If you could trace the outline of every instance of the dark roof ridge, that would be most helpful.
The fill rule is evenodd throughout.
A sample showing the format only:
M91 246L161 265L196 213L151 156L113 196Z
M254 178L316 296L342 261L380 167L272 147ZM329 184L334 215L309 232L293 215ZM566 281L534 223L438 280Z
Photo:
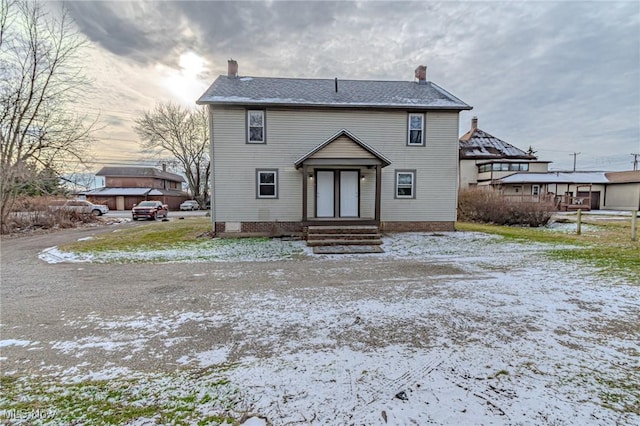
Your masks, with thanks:
M278 77L256 76L252 76L248 75L244 76L230 77L225 74L221 74L217 77L226 77L231 80L254 79L266 79L289 80L307 80L319 81L317 80L335 81L336 78L340 81L367 82L380 82L403 83L413 83L418 84L415 80L396 80L374 79L365 79L343 78L337 77L325 78L299 77ZM427 80L424 84L431 84L436 85L431 81Z

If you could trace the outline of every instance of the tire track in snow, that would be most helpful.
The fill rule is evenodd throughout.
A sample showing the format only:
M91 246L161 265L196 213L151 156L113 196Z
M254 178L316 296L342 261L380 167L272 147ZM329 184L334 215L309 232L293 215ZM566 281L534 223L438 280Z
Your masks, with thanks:
M487 406L487 410L492 414L504 417L511 421L507 407L511 405L511 401L518 397L514 391L507 389L503 389L488 383L486 379L475 377L468 372L460 363L456 362L451 368L447 369L447 373L444 378L476 398L480 399Z
M356 408L351 416L352 424L363 424L366 417L371 414L371 406L381 402L389 401L410 389L421 384L425 378L440 366L446 359L450 358L453 351L449 351L444 353L439 352L423 363L421 367L414 369L409 369L396 378L388 380L383 380L358 386L356 390Z

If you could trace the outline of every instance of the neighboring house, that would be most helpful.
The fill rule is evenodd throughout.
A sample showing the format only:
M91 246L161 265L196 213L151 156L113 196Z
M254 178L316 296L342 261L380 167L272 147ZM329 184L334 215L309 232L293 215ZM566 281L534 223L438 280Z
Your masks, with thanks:
M525 194L526 197L542 195L552 195L558 202L561 210L575 210L579 209L594 210L604 209L609 210L632 210L640 208L640 171L610 172L578 172L516 173L494 182L494 186L502 191L504 195L513 196Z
M178 210L181 203L189 198L188 194L182 191L183 177L166 171L148 167L104 167L95 175L105 177L105 187L92 190L85 193L87 199L98 204L106 204L112 210L128 210L140 202L146 200L156 200L161 201L173 210Z
M547 172L549 161L539 161L536 156L532 155L478 128L478 117L473 117L470 130L459 138L459 189L465 189L469 187L490 185L497 179L519 172Z
M456 215L457 193L458 126L459 112L471 107L434 83L426 81L426 67L422 66L416 70L417 81L382 81L286 78L237 77L237 62L229 60L229 73L218 77L196 103L208 106L211 130L212 184L212 218L215 232L248 232L271 233L275 227L286 232L302 232L306 226L325 224L375 224L385 230L453 230Z
M499 190L506 196L536 201L547 199L555 199L561 210L591 209L628 210L638 209L640 201L640 171L616 172L585 172L581 171L565 172L548 172L549 161L539 161L537 157L493 136L478 128L478 120L475 116L471 122L471 129L459 138L459 185L461 189L472 187L483 187Z
M640 171L607 172L605 175L609 182L606 187L606 191L604 197L604 208L616 210L640 210Z

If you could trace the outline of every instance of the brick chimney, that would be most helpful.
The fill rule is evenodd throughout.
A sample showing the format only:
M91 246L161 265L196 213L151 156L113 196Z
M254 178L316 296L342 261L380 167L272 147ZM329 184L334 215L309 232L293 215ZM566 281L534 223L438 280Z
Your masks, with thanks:
M234 77L234 78L238 76L238 62L232 59L228 59L228 77Z
M423 84L426 83L426 75L427 67L423 65L419 65L415 70L415 77L418 81L419 84Z
M477 116L474 116L471 121L471 130L473 130L477 129L478 121L478 120Z

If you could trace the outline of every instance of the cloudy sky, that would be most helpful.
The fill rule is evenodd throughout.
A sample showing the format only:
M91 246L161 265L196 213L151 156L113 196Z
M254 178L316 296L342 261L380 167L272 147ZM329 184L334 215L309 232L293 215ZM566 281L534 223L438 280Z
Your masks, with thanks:
M289 2L274 0L270 1L146 2L65 2L79 30L88 40L86 73L93 79L95 89L83 105L88 115L99 116L104 126L94 151L97 166L143 160L133 127L135 118L158 102L172 100L190 107L219 74L225 74L229 57L238 60L241 75L256 76L358 79L413 80L413 70L420 64L428 65L428 77L475 108L460 115L460 136L468 130L471 118L478 115L480 128L524 150L532 146L540 159L552 161L551 170L571 169L576 152L578 170L631 170L633 159L630 153L640 153L640 1L619 2L530 1L516 2L448 1L442 2L356 1Z

